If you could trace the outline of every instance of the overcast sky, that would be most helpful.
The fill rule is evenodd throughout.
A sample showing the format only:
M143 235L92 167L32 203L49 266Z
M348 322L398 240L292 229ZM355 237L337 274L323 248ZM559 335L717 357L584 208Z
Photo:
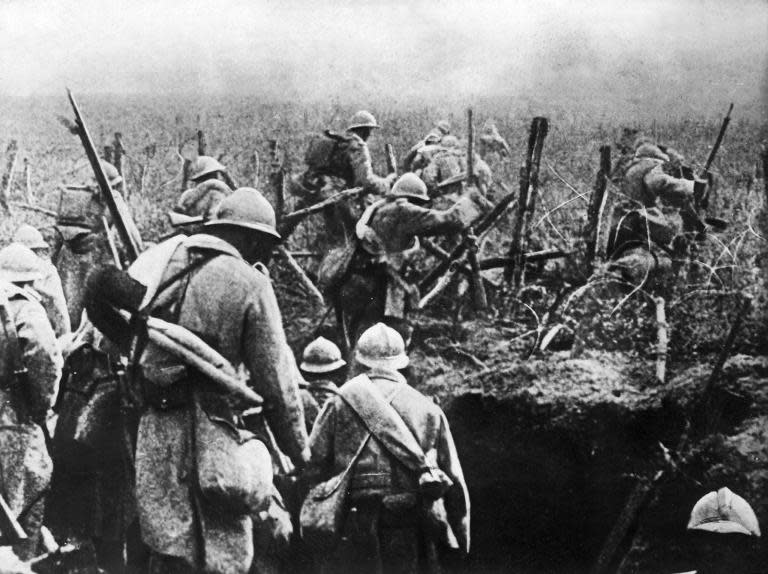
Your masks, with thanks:
M8 94L61 94L65 84L79 93L148 93L187 92L203 94L245 93L279 97L340 98L351 92L409 99L416 97L468 99L485 96L587 100L597 98L671 104L683 102L705 105L731 100L754 108L766 95L768 60L768 3L764 0L602 0L586 2L563 0L512 1L508 0L353 1L173 0L150 2L146 0L0 0L0 92Z

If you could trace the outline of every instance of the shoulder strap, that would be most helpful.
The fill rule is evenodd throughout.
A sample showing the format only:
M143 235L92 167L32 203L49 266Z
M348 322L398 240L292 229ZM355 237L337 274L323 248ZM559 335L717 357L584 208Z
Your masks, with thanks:
M145 313L149 313L161 294L178 282L186 277L219 254L215 253L207 253L196 258L187 265L160 283L154 294L146 304L142 308L140 312Z
M345 384L339 395L361 419L363 423L372 435L377 438L390 453L409 469L418 473L430 468L424 452L411 431L407 426L400 415L391 404L394 397L403 387L398 388L396 392L387 400L375 386L366 375L361 375Z
M24 371L25 367L23 359L23 354L17 331L16 326L10 315L9 300L5 293L0 293L0 321L6 339L9 343L9 357L13 374L16 375Z

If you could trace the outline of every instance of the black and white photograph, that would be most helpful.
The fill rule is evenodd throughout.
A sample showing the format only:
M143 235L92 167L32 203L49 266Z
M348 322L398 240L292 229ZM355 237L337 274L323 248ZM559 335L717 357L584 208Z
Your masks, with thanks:
M0 574L767 574L768 568L768 426L768 1L758 0L0 0Z

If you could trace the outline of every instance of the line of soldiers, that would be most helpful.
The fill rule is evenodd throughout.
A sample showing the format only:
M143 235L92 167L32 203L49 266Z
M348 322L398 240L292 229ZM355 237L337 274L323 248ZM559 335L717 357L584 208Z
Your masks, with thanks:
M3 490L31 538L14 549L21 560L37 553L43 518L58 537L87 540L101 569L120 572L127 564L142 572L244 572L276 569L290 532L299 528L298 514L308 490L350 476L345 518L334 530L340 542L317 557L322 571L434 571L440 547L469 550L469 502L461 468L444 414L433 402L408 386L401 371L408 366L407 346L413 329L407 320L419 294L405 277L410 259L419 251L419 237L456 233L467 228L490 208L481 179L477 189L463 185L467 164L446 124L415 148L407 163L421 172L379 177L374 174L366 141L378 124L370 112L357 112L344 135L329 133L308 152L307 171L297 179L300 200L310 205L352 186L364 188L356 203L335 205L323 211L330 235L345 243L343 261L330 271L328 296L342 311L342 326L357 365L366 375L346 382L345 362L337 346L322 338L308 346L299 369L285 339L280 314L266 267L281 238L272 206L257 190L225 184L226 168L214 158L199 156L192 169L193 188L183 193L176 207L184 231L142 253L125 274L103 263L109 259L103 205L90 189L73 189L80 206L62 215L53 233L54 257L60 271L76 269L59 289L50 268L29 248L44 251L48 245L32 227L18 230L15 244L0 252L2 301L7 312L2 350L3 416L9 416L2 458ZM669 173L666 160L644 142L626 171L626 197L642 204L646 231L659 199L683 204L691 198L694 185ZM181 327L199 355L207 357L205 366L179 357L151 335L154 318ZM447 189L455 196L448 209L430 209L429 202ZM612 237L621 237L636 203L617 218ZM258 407L244 401L243 380L264 400ZM52 438L50 409L57 394L58 419ZM111 185L119 186L121 176L104 164ZM69 313L63 312L63 290L68 296ZM215 386L225 379L235 387ZM250 466L241 466L247 450Z
M271 549L292 525L271 523L280 517L280 495L272 486L273 457L288 456L296 472L308 468L299 490L310 488L349 462L351 442L368 428L347 409L346 388L326 379L344 382L341 353L329 340L318 340L308 347L301 367L309 380L305 382L286 343L277 304L265 266L279 240L274 211L258 190L241 188L227 195L197 233L178 235L142 253L125 275L114 267L99 267L90 275L83 300L87 312L66 349L68 364L58 395L59 421L47 447L42 438L61 372L62 352L43 308L31 295L33 282L41 280L43 265L24 247L15 244L0 252L0 267L13 271L2 285L10 301L34 308L40 332L27 333L22 319L15 322L31 381L46 386L26 444L15 434L2 435L13 445L2 451L37 455L46 465L3 462L2 468L33 473L37 495L51 484L47 522L57 534L92 544L100 568L121 572L127 556L132 567L157 572L209 571L249 572L257 550L264 568L264 526ZM414 470L381 444L381 435L367 436L357 456L355 474L373 480L352 488L351 512L365 523L368 538L380 523L380 556L353 554L355 535L344 536L352 545L335 548L323 559L325 571L336 571L337 559L354 569L424 571L424 564L436 563L436 544L468 549L468 496L445 416L433 402L408 386L400 370L408 364L403 338L395 331L380 323L363 332L355 356L358 364L370 368L367 383L353 386L358 393L388 393L391 405L410 430L429 463ZM250 384L264 399L264 408L247 414L231 396L209 387L201 373L143 336L146 316L167 320L195 334L230 364L247 373ZM214 496L201 486L202 470L212 471L201 454L210 437L220 434L236 430L239 443L249 432L273 451L257 460L263 480L252 487L247 504L213 505ZM39 534L43 513L20 510L11 478L2 480L5 493L30 534ZM318 403L300 393L302 386L316 392L325 402L310 438L304 404ZM425 471L445 479L440 497L422 495L419 484ZM49 376L38 373L31 354L38 344L47 350ZM443 526L426 534L422 525L425 512ZM22 560L38 549L31 535L27 550L13 547ZM225 458L214 469L226 483L229 462ZM433 506L445 498L443 512L429 514ZM11 414L20 412L22 403L10 402ZM13 366L12 354L4 352L5 366ZM379 522L381 509L386 509L386 521Z

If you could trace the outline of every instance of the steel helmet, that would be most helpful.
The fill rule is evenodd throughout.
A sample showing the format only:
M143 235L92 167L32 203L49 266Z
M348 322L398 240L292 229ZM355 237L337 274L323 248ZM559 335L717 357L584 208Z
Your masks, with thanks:
M303 371L310 373L326 373L334 371L346 365L346 361L342 358L339 348L331 341L323 337L318 337L307 346L304 350L300 367Z
M436 124L436 128L444 135L448 135L451 131L451 127L450 123L446 120L441 120Z
M694 506L687 526L688 530L700 530L718 533L739 533L759 537L760 533L759 525L754 511L744 498L734 493L726 486L716 492L712 491L701 498Z
M415 173L409 172L402 175L395 183L390 191L390 195L394 197L401 197L420 200L425 202L430 200L426 185Z
M199 156L193 163L191 170L190 180L195 181L209 174L220 171L226 171L226 167L222 165L219 161L212 157L208 156Z
M359 363L370 368L379 367L394 370L404 369L408 364L409 359L405 351L405 344L401 335L394 329L380 322L366 330L361 336L357 344L356 357Z
M30 248L18 243L13 243L0 250L0 279L13 283L30 282L42 278L44 274L42 261L34 253Z
M373 114L365 110L362 110L355 113L352 117L349 125L347 129L352 130L358 128L380 128Z
M37 249L47 249L49 246L38 229L28 224L22 224L16 231L13 236L12 241L25 246L32 250Z
M206 222L204 226L231 225L262 232L278 239L282 238L276 229L276 218L274 210L266 198L255 188L243 187L236 190L222 200L216 211L214 219Z
M111 186L115 186L121 183L123 179L116 167L110 163L106 161L102 160L100 163L110 185Z

